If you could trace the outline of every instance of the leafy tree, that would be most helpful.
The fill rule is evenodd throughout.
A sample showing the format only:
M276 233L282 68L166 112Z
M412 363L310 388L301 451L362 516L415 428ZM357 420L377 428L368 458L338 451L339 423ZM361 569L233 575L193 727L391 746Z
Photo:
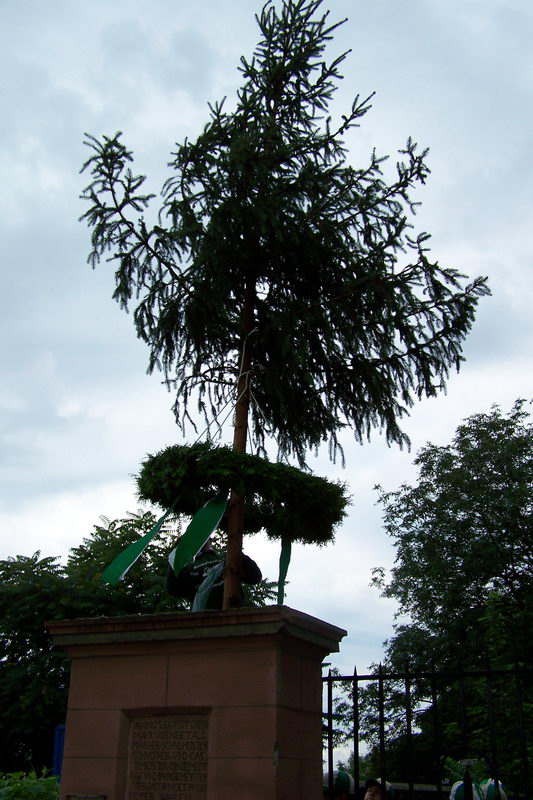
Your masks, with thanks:
M154 195L143 192L144 176L129 169L133 158L119 135L86 138L92 154L83 167L92 174L83 196L91 203L83 218L93 230L90 262L94 267L106 253L116 269L115 298L126 310L133 299L136 334L149 345L149 370L162 369L168 386L177 390L174 409L178 423L192 422L190 403L193 396L210 424L228 404L235 404L233 448L245 452L248 434L261 450L268 435L276 439L281 455L294 455L303 464L307 450L329 440L332 456L339 447L338 432L348 425L360 441L375 427L383 428L390 443L407 441L398 423L417 397L434 395L444 386L450 366L459 368L463 341L472 324L478 298L488 292L484 278L465 285L463 275L428 258L428 233L412 233L413 189L428 178L427 150L420 151L411 138L400 152L395 175L388 183L382 170L384 158L374 153L362 168L350 166L343 138L370 109L370 99L356 98L337 124L328 115L328 105L339 81L346 52L327 62L323 51L341 22L331 24L319 0L283 0L278 9L270 0L256 18L262 35L251 59L241 58L242 84L233 110L227 110L224 101L210 105L210 119L196 141L179 143L170 163L172 172L162 189L162 205L155 224L144 217ZM244 497L234 490L230 506L226 600L238 595L237 566L242 541Z
M390 673L403 673L408 665L412 671L445 670L459 671L531 667L533 652L530 633L533 621L533 543L531 522L533 506L533 425L525 400L518 400L506 415L495 405L489 413L474 414L459 426L449 446L426 445L414 460L419 468L418 482L390 492L380 491L386 529L396 546L396 560L388 581L382 568L375 571L374 580L386 596L396 599L404 621L397 623L393 637L386 644L384 671ZM493 766L489 731L489 698L485 682L469 677L454 686L437 683L439 712L443 728L442 755L460 758L475 756L483 761L488 772ZM517 716L514 678L493 676L491 693L501 768L509 785L519 782L521 747ZM415 757L435 774L436 763L425 758L435 734L431 707L432 693L429 679L413 682L416 724ZM387 734L391 751L389 764L401 774L406 757L404 685L394 683L387 698ZM365 691L363 717L367 741L375 743L376 717L375 686ZM525 728L532 727L533 691L531 676L522 681ZM466 717L461 710L461 691L467 707Z
M380 492L386 530L395 542L396 558L388 583L382 570L375 571L375 582L382 587L383 595L398 600L400 614L409 616L410 622L398 625L388 648L388 656L404 664L409 651L422 653L430 648L442 666L459 666L461 662L484 666L488 657L494 666L512 665L516 662L530 663L532 653L529 626L533 609L533 541L531 524L533 507L533 426L524 401L519 399L507 416L495 405L490 413L473 415L459 427L451 444L446 446L426 445L414 460L420 471L416 486L403 485L394 492Z
M103 523L94 527L92 535L70 551L66 564L61 564L57 557L42 557L38 551L31 556L19 556L0 561L0 740L0 773L51 766L54 731L57 724L64 723L67 698L69 660L61 651L53 647L45 626L46 620L100 616L118 616L131 614L186 610L186 604L163 592L168 552L175 540L177 523L167 527L142 556L142 569L130 571L122 582L114 586L102 583L100 573L112 558L152 527L157 519L150 511L110 522L103 517ZM264 579L258 586L248 587L247 602L251 605L264 605L272 600L273 584Z
M67 687L64 657L53 649L44 627L45 619L62 617L62 611L67 609L68 601L63 591L62 569L55 558L41 558L38 552L31 557L18 556L14 559L0 562L0 706L2 710L0 717L0 770L6 772L51 764L53 737L56 724L64 721Z

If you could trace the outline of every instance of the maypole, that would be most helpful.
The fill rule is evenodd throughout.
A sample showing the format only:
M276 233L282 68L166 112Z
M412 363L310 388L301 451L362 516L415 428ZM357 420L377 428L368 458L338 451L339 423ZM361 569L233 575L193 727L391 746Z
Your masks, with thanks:
M250 279L245 288L245 298L242 313L242 330L239 362L240 366L237 384L237 396L234 415L233 450L245 454L248 434L248 419L251 395L250 390L252 359L252 345L250 340L254 329L255 282ZM228 513L228 536L224 585L224 609L241 606L241 562L244 521L245 497L243 492L232 487Z

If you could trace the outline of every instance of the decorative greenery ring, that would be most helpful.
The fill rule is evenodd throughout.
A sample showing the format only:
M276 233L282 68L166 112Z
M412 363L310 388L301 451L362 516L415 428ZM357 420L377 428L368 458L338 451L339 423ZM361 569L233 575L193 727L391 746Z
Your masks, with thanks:
M137 480L140 498L168 508L175 502L175 512L192 515L220 489L234 489L245 494L245 533L254 533L264 528L269 537L322 545L333 540L335 528L344 518L349 500L345 484L331 481L305 472L295 467L279 463L273 463L259 456L238 453L226 447L215 448L205 442L191 446L171 446L157 454L148 456L144 462ZM224 530L226 516L219 526Z

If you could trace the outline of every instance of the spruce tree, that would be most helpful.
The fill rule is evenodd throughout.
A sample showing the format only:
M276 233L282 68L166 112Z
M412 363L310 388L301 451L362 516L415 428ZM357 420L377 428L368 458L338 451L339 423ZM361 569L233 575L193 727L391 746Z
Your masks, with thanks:
M338 124L328 114L328 106L338 83L345 52L327 63L324 51L341 22L331 23L319 0L285 0L281 3L268 2L256 18L262 35L251 59L241 58L242 85L231 111L224 101L210 106L210 118L198 139L178 144L170 162L171 173L163 188L158 224L149 224L144 217L153 195L143 194L144 176L131 172L132 155L119 134L99 139L87 136L93 153L84 166L93 177L83 196L92 204L83 217L92 228L92 266L107 252L116 269L115 298L126 310L133 299L136 333L149 347L149 370L162 369L167 385L176 392L174 411L179 424L191 419L192 398L210 422L227 403L235 404L233 448L245 452L248 436L260 452L269 436L276 441L280 454L305 461L306 452L328 440L332 456L339 448L338 433L348 425L360 441L376 427L384 431L389 442L405 443L399 421L417 397L434 395L444 386L450 367L460 367L463 341L472 324L478 298L489 291L483 278L467 284L462 274L429 259L427 233L414 234L410 220L414 212L413 189L428 178L427 154L410 139L401 151L393 180L384 179L383 160L375 152L361 169L350 165L344 137L370 109L370 100L357 97ZM233 495L230 503L227 603L239 593L236 569L241 547L243 498Z

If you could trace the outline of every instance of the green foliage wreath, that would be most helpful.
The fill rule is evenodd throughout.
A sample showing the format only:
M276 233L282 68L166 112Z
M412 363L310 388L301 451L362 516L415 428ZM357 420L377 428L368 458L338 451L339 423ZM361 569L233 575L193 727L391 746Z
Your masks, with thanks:
M176 513L193 514L220 489L232 489L245 493L245 533L254 533L264 528L270 538L322 545L333 540L335 528L344 518L349 500L344 483L330 481L285 464L271 462L259 456L238 453L226 447L213 447L205 442L190 446L171 446L157 454L148 456L144 462L137 480L140 498L168 508L174 503ZM223 517L220 528L224 529L227 518Z

